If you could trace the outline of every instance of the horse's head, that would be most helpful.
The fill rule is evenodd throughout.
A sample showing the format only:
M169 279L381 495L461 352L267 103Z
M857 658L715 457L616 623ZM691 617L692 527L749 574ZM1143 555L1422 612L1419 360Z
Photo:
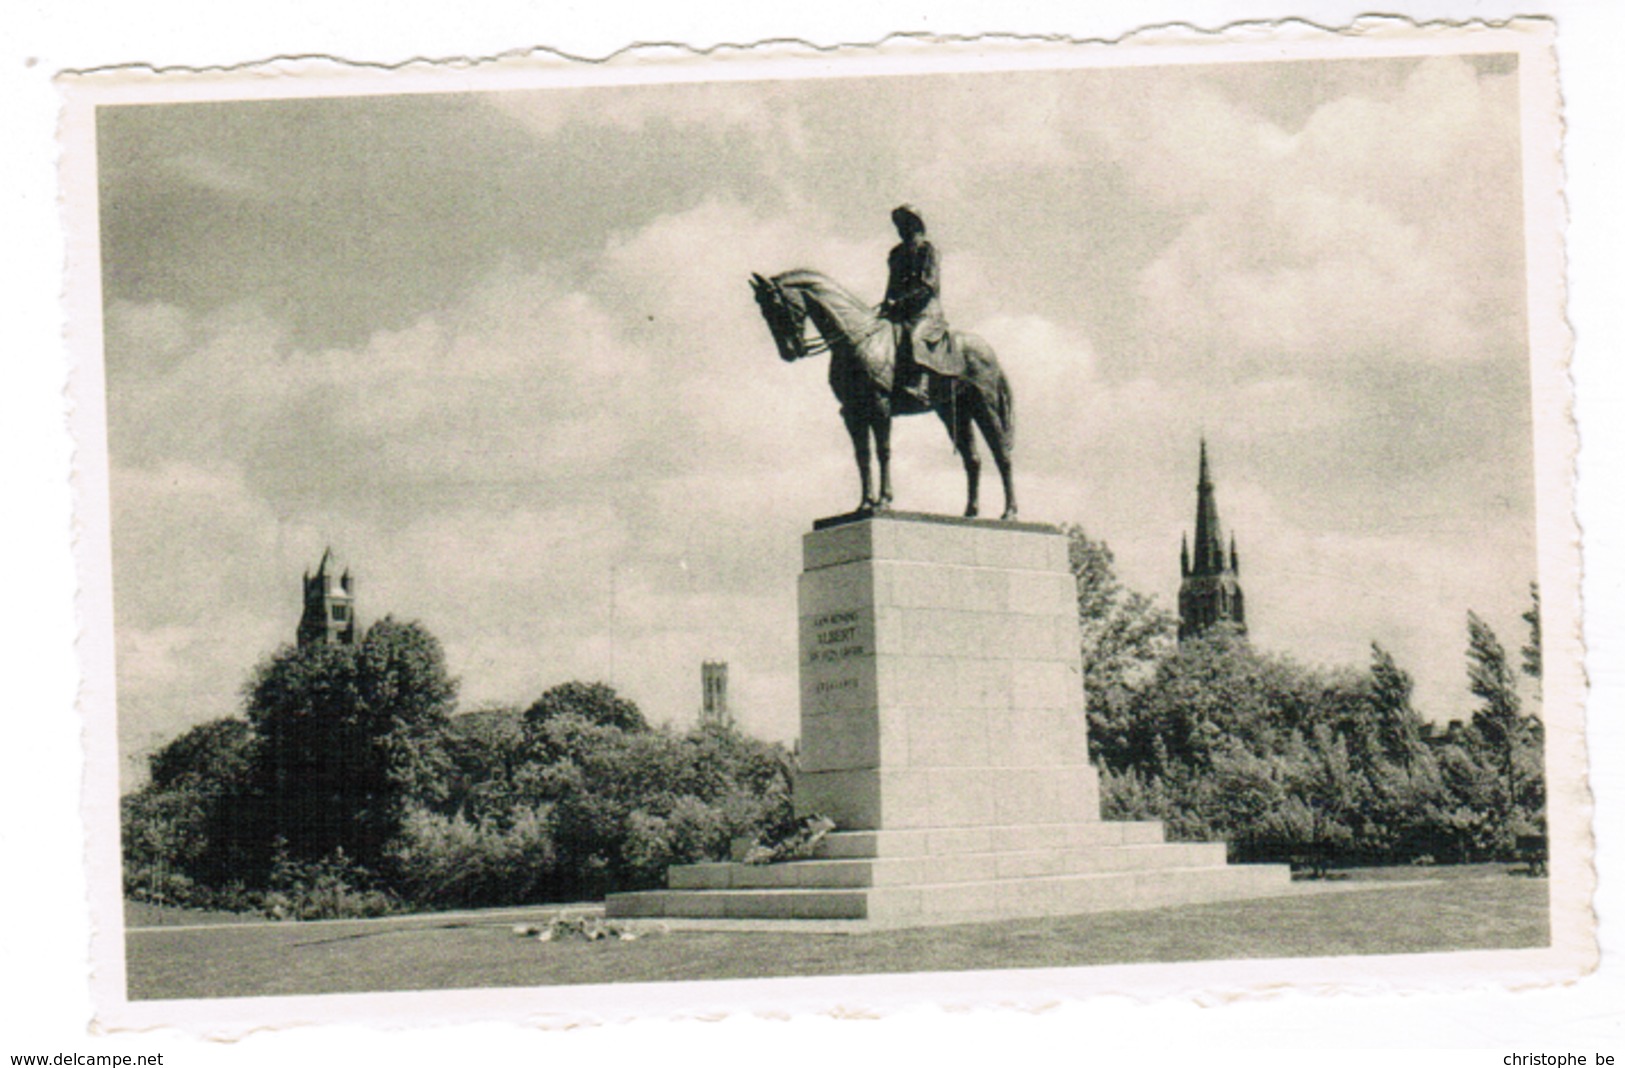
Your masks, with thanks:
M787 363L809 356L805 339L806 309L799 291L786 288L776 281L754 273L751 277L751 285L758 305L772 335L781 357Z

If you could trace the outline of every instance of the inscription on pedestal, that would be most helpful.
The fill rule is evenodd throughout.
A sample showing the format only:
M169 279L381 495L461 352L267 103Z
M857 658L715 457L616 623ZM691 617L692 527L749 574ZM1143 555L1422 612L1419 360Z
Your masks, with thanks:
M874 699L874 623L870 609L853 607L822 611L801 617L801 666L802 707L804 716L820 716L872 707Z
M812 665L829 664L868 654L873 651L864 633L867 614L854 610L820 614L811 620L812 646L807 652L807 662Z
M798 808L830 815L845 827L983 826L1099 820L1079 676L1075 584L1067 566L1065 539L1053 532L876 520L808 536L799 599L803 774L797 785Z

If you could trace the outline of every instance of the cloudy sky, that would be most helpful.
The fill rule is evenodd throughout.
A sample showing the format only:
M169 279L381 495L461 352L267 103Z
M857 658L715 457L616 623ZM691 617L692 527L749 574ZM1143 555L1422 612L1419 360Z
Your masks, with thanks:
M1418 677L1418 704L1434 719L1465 714L1465 612L1478 610L1515 650L1535 558L1516 67L1511 56L1483 56L836 79L104 107L98 125L120 731L128 761L190 725L238 710L240 684L254 664L294 635L302 574L330 544L359 575L361 616L418 618L443 640L466 706L523 702L572 677L609 679L659 721L696 718L703 658L730 661L734 709L751 732L786 739L796 732L794 592L801 532L856 502L856 472L821 367L781 365L749 294L747 275L815 266L878 301L894 203L918 205L943 256L946 314L992 341L1016 389L1023 519L1077 522L1113 547L1126 582L1173 606L1181 535L1193 523L1198 436L1208 437L1224 525L1237 536L1254 642L1318 664L1365 663L1376 639ZM939 424L921 417L896 429L898 507L952 513L962 506L962 474Z

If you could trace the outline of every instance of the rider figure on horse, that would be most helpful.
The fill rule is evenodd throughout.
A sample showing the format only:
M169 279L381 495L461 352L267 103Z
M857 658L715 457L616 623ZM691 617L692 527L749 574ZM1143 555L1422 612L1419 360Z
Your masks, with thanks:
M888 259L889 275L887 289L878 314L899 325L896 355L894 392L910 397L926 408L930 407L928 369L953 377L961 373L947 342L947 324L940 305L940 272L937 251L925 237L926 227L922 217L906 203L892 210L891 219L902 241L891 250Z

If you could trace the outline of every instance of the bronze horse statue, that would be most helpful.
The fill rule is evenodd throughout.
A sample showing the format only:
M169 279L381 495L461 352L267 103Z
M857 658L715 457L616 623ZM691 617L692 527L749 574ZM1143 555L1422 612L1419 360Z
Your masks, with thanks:
M769 279L753 273L751 281L755 297L783 360L790 362L826 352L830 354L829 380L854 447L863 492L858 512L886 511L893 500L889 466L891 418L933 410L942 420L966 471L968 497L964 515L976 517L981 464L972 426L980 430L1001 476L1005 503L1002 519L1014 519L1017 511L1011 468L1014 427L1012 390L990 344L974 334L955 332L948 343L960 346L965 372L954 378L927 369L929 407L910 392L895 387L897 327L826 276L811 270L792 270ZM879 471L879 494L874 494L870 468L871 440ZM809 322L819 336L809 339L805 328Z

